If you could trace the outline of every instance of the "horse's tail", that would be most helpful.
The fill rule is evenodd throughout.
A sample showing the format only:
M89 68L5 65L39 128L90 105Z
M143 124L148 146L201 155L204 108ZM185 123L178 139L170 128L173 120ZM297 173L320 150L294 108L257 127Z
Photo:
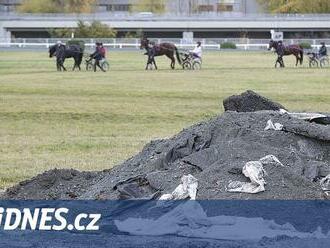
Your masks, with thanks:
M302 66L303 62L304 54L303 48L301 48L300 53L300 63Z
M178 62L181 66L182 63L179 52L177 47L175 47L176 57L178 61Z

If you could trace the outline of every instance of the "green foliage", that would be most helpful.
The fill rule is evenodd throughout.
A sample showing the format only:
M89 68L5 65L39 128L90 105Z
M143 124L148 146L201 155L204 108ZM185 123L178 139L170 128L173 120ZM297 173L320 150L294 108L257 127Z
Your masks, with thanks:
M92 11L95 3L95 0L23 0L22 5L18 6L18 11L24 13L88 13Z
M262 5L269 11L273 13L330 13L330 1L328 0L258 0L258 2Z
M235 46L237 45L231 42L223 42L225 43L221 43L221 49L236 49L237 47Z
M132 32L128 32L125 34L125 38L140 38L144 35L143 34L142 30L137 30L139 31Z
M307 49L311 49L312 48L310 43L306 42L303 42L299 44L302 48Z
M130 9L134 12L145 12L160 13L164 13L166 9L166 1L168 0L140 0L136 1L133 1L132 4L132 9Z
M85 42L82 40L72 39L74 40L71 40L67 41L67 45L76 45L80 46L80 49L81 47L83 51L85 48Z
M51 36L51 37L58 38L70 38L73 31L74 33L76 38L115 38L117 34L117 31L109 26L98 21L95 21L90 24L82 21L79 21L77 26L78 26L75 30L69 29L71 28L65 29L58 29L52 30L49 32Z
M99 21L95 21L90 24L79 21L77 30L75 32L75 37L82 38L115 38L117 34L117 31L107 25L102 23Z
M62 29L52 29L48 30L48 32L52 38L70 38L72 37L72 33L74 33L74 29L64 28L60 28Z

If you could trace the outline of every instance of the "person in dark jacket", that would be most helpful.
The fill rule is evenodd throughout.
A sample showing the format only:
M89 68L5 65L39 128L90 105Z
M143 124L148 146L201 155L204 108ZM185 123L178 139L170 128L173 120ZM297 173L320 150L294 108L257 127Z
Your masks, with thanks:
M149 69L149 66L154 66L156 70L158 69L155 61L156 49L156 47L154 43L150 42L148 45L147 49L147 53L146 54L148 57L147 65L146 66L146 70Z
M278 45L276 51L277 55L278 53L278 58L277 60L280 64L281 67L284 67L284 64L283 57L285 53L285 49L284 45L282 41L278 41Z
M98 66L104 73L105 71L100 64L100 61L103 60L105 55L104 54L102 50L102 43L97 42L96 45L96 49L94 53L90 55L91 59L94 59L95 60L94 67L94 72L96 72Z
M327 56L327 48L324 42L321 42L321 47L319 51L319 56L320 58L326 56Z

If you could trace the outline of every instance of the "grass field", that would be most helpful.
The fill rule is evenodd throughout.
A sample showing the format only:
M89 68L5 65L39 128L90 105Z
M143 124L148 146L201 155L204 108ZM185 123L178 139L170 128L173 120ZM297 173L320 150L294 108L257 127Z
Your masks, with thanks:
M0 188L6 187L51 168L74 168L82 170L97 170L109 168L134 154L152 139L169 137L184 128L199 121L207 119L223 111L222 100L227 96L251 89L263 94L280 102L292 110L309 111L330 111L330 69L309 69L306 65L302 68L293 68L294 60L286 58L287 69L273 69L275 55L270 52L220 52L205 53L203 71L169 70L169 61L165 58L158 58L159 71L144 71L145 58L140 51L124 52L110 52L111 71L107 73L79 72L59 73L55 71L54 59L49 59L46 52L9 52L1 51L0 59ZM73 61L68 61L66 65L71 65Z

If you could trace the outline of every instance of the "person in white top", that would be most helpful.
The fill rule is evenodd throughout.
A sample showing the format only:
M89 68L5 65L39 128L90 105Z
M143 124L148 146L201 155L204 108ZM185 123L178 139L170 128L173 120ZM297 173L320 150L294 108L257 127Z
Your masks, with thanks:
M191 51L195 59L196 58L202 59L202 48L201 43L202 42L198 41L196 47L195 46L194 50Z

